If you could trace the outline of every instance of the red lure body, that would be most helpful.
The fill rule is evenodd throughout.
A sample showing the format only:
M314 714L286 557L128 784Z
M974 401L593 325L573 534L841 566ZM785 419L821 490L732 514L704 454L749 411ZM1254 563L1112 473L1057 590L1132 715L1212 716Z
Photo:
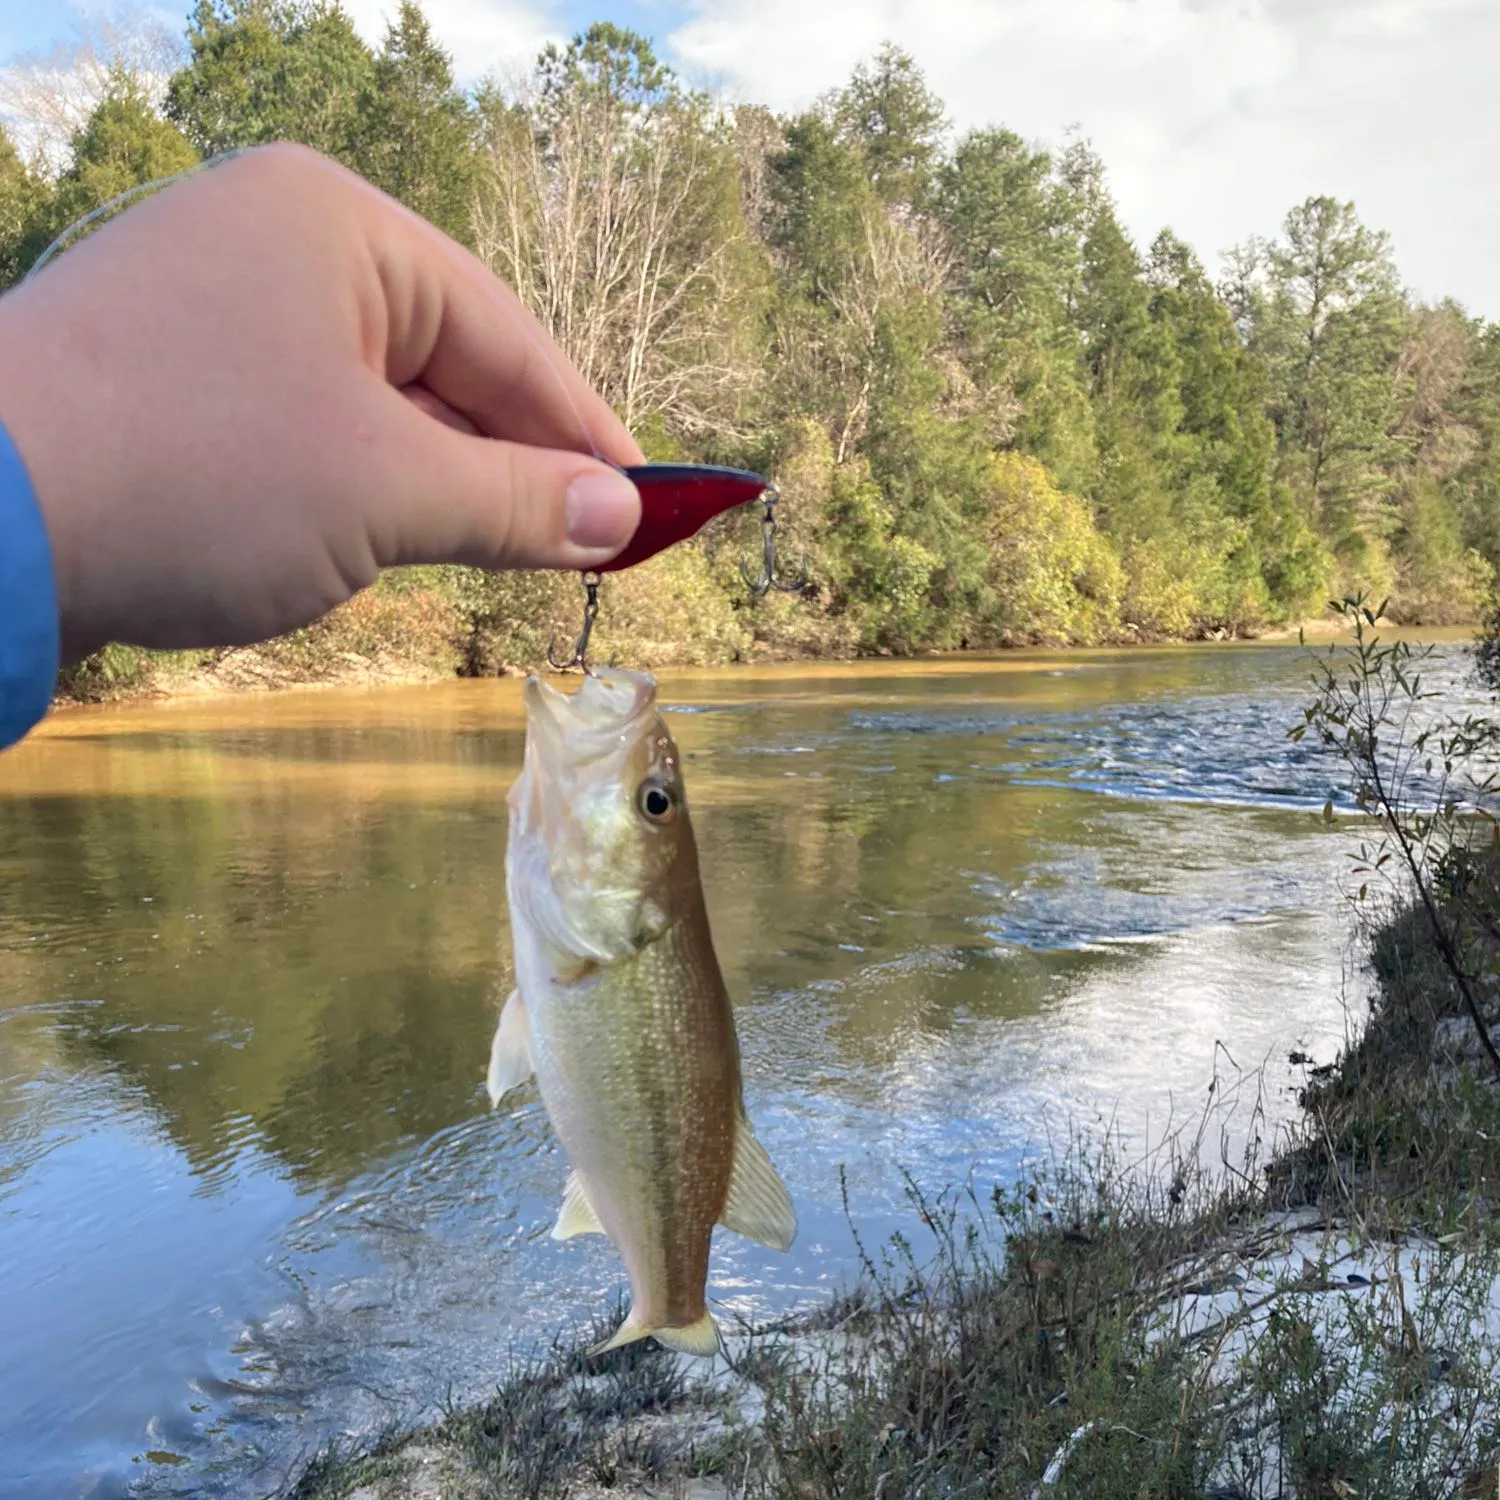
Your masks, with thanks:
M756 500L768 487L768 481L753 473L728 468L684 464L650 464L622 470L637 487L642 503L641 520L629 543L615 558L595 568L600 574L627 569L696 534L710 519L724 511Z

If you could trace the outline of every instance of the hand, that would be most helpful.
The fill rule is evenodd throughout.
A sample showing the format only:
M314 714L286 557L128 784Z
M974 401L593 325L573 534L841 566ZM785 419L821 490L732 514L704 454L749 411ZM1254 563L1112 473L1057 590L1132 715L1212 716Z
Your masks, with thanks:
M273 145L172 185L127 211L0 301L0 417L29 465L55 554L65 660L73 660L112 639L161 648L257 641L310 622L400 562L461 562L487 567L588 568L620 552L641 514L634 486L590 452L621 466L643 462L634 440L504 285L457 245L346 170L303 148Z

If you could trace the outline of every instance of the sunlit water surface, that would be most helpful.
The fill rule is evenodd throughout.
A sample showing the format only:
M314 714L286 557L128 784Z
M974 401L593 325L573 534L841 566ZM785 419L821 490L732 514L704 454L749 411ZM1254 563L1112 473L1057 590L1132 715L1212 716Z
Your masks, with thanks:
M487 682L65 712L0 761L0 1497L30 1500L150 1492L259 1496L327 1439L409 1420L492 1387L509 1358L613 1303L624 1276L605 1240L548 1240L566 1168L533 1093L502 1113L487 1109L481 1078L510 959L503 877L506 790L521 758L518 683ZM754 1316L817 1300L850 1279L854 1242L839 1199L842 1167L857 1229L870 1238L910 1222L902 1173L928 1188L1008 1180L1049 1141L1110 1117L1137 1143L1200 1111L1209 1083L1265 1064L1270 1116L1289 1110L1292 1047L1330 1058L1346 1031L1350 922L1339 891L1351 837L1321 823L1335 769L1284 735L1307 696L1308 659L1283 646L1012 656L997 660L666 676L662 691L683 749L717 947L738 1009L750 1112L797 1200L802 1233L786 1257L721 1234L709 1289L722 1310ZM1444 659L1451 691L1466 690L1458 652Z

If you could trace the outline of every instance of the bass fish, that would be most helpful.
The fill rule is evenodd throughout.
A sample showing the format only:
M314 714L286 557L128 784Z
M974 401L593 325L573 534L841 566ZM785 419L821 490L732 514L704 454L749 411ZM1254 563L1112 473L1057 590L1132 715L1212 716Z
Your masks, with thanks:
M506 870L517 983L504 1006L492 1048L486 1085L493 1104L533 1075L571 1168L553 1238L603 1232L623 1255L632 1291L630 1314L592 1354L650 1336L674 1350L709 1356L721 1348L718 1329L705 1301L710 1242L716 1223L782 1252L793 1243L797 1223L789 1194L746 1118L733 1013L711 939L677 748L657 707L655 683L649 675L613 670L586 676L577 694L563 694L533 677L525 683L526 738L522 773L510 791Z

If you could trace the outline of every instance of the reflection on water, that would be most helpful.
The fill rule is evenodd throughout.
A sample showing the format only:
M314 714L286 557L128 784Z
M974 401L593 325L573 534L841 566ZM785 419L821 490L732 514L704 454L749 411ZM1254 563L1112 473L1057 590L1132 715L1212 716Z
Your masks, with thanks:
M504 793L520 759L519 685L500 682L66 712L0 762L0 1496L34 1499L127 1490L258 1495L332 1433L370 1429L485 1390L515 1350L593 1312L624 1280L606 1243L546 1239L565 1170L535 1099L503 1114L486 1109L480 1084L510 951L503 890ZM1306 693L1307 662L1293 648L1222 648L671 676L663 684L685 754L716 940L739 1012L752 1114L797 1198L803 1233L788 1257L724 1235L716 1246L712 1294L724 1307L757 1314L814 1297L850 1273L852 1240L838 1203L841 1165L861 1231L876 1235L901 1221L901 1168L928 1186L1007 1174L1070 1116L1112 1114L1136 1133L1198 1107L1214 1066L1271 1064L1277 1086L1294 1042L1328 1055L1342 1033L1343 918L1335 888L1346 842L1318 819L1333 772L1284 735Z

